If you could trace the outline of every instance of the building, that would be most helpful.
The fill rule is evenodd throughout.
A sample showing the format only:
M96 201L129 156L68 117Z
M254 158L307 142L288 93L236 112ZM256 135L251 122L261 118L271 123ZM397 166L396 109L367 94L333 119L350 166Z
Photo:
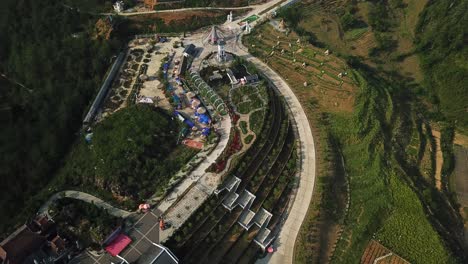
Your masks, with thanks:
M66 243L59 235L55 236L50 243L51 250L57 255L60 255L66 251Z
M183 52L183 56L187 57L189 56L193 56L195 52L195 46L192 44L190 44L186 46Z
M125 58L125 53L121 52L116 59L110 70L99 91L94 100L92 105L90 107L88 112L83 121L84 126L90 125L93 121L105 98L106 97L112 82L117 74L119 69Z
M124 2L122 1L116 1L113 6L114 10L118 13L120 13L124 11Z
M257 74L252 75L244 76L245 77L241 78L241 82L243 85L246 84L250 84L255 83L259 81L259 78Z
M13 264L32 263L36 259L41 259L43 254L41 251L42 249L47 243L46 237L39 234L30 230L30 229L27 225L23 225L8 237L0 243L0 260L5 264ZM28 261L32 259L32 262Z
M0 264L31 264L47 262L48 263L65 263L60 261L68 259L71 252L66 241L57 234L56 224L49 218L45 215L40 215L33 220L22 226L0 243Z
M154 10L154 9L157 4L157 0L144 0L144 7L150 9L150 10Z
M190 67L192 59L191 57L193 57L195 53L196 50L194 45L192 44L190 44L186 46L182 54L180 61L180 65L178 71L178 75L183 75L188 68Z

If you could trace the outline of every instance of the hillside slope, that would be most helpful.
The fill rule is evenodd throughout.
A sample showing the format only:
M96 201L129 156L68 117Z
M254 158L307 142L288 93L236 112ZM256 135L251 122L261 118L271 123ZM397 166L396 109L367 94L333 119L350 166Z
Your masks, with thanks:
M466 45L468 38L468 1L458 0L441 0L437 1L431 1L426 7L422 14L417 27L417 39L416 41L421 61L421 66L425 75L425 82L424 84L433 95L435 103L440 103L440 110L451 120L457 122L459 127L464 130L468 129L468 45Z

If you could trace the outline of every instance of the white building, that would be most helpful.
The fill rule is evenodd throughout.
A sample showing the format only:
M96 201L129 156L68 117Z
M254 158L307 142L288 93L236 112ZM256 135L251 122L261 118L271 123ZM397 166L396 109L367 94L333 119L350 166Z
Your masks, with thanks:
M226 56L225 51L225 44L224 40L220 40L222 41L218 41L218 55L217 53L218 61L220 62L224 61Z
M116 1L113 6L115 11L118 13L120 13L124 11L124 2L122 1Z

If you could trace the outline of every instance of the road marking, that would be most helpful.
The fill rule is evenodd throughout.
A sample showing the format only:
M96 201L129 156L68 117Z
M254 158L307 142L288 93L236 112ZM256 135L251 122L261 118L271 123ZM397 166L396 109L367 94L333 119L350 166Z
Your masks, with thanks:
M86 254L91 257L91 258L94 262L95 263L100 264L93 255L86 250Z

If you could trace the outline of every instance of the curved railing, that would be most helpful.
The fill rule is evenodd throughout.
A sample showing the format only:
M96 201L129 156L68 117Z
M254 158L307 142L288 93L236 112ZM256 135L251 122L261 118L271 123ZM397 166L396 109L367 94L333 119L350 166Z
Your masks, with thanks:
M194 71L193 70L190 74L190 78L191 78L195 87L194 87L203 98L206 102L210 102L214 107L216 111L220 113L223 116L227 115L228 111L226 110L228 109L226 105L222 99L216 92L216 91L209 86L201 77L198 72Z

